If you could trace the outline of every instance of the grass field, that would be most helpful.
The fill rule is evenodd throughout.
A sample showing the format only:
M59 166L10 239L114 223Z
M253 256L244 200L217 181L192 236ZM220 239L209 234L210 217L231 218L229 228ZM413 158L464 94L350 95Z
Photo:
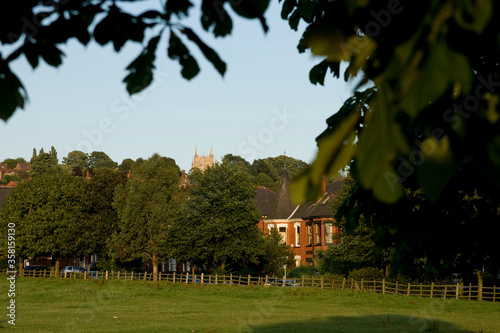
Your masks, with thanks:
M0 284L3 291L0 300L5 313L0 316L0 330L20 332L225 332L407 332L444 332L463 333L467 332L484 333L500 332L500 303L495 303L460 300L426 299L346 291L337 291L302 288L282 288L186 285L161 282L45 279L16 279L16 327L7 323L8 286L4 278Z

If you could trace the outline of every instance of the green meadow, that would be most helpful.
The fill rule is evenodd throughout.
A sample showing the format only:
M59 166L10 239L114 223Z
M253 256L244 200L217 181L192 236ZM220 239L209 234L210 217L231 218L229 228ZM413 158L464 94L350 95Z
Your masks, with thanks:
M487 333L500 332L500 303L494 303L463 300L419 298L347 291L340 291L300 288L212 285L187 285L164 282L51 279L18 278L16 282L16 315L15 326L8 324L8 284L4 279L0 284L3 291L0 297L4 313L0 318L0 330L20 332L231 332L453 332L466 332Z

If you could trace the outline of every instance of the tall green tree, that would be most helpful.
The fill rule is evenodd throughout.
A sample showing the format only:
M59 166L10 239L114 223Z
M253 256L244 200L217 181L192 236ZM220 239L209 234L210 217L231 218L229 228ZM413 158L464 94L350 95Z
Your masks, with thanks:
M180 202L179 183L179 168L172 159L166 158L155 154L141 164L136 164L131 172L131 177L124 186L119 184L116 189L113 206L117 209L119 221L118 227L113 235L111 244L113 255L118 258L132 260L138 258L151 262L156 280L158 264L166 257L167 234L170 228L176 218Z
M36 155L36 151L34 149L34 155L30 161L33 173L34 174L44 173L45 172L56 167L57 167L58 160L57 159L57 155L55 156L51 153L45 153L43 149L44 148L41 148L38 155Z
M267 275L276 276L283 272L283 269L286 264L287 269L291 269L295 267L295 260L293 251L290 246L283 242L282 238L277 229L274 226L267 235L264 236L264 255L261 263L262 273Z
M127 158L122 161L122 162L118 167L119 170L125 172L127 172L131 170L135 162L132 159L128 158Z
M55 260L66 257L80 254L81 250L85 245L85 239L81 238L79 232L80 219L78 218L80 201L78 199L83 186L82 180L59 172L50 171L33 176L29 181L22 182L14 188L0 211L1 219L4 224L12 223L16 224L16 253L21 258L38 258L50 256Z
M79 216L80 220L79 233L86 244L82 249L82 255L88 255L97 254L103 257L107 256L107 246L110 241L113 234L119 227L119 220L116 209L114 209L113 204L115 190L118 185L124 186L127 179L124 173L102 168L97 170L91 178L84 181L83 187L79 197L80 206Z
M89 156L85 153L83 151L79 151L75 150L68 153L67 157L63 157L62 163L69 166L74 167L78 166L82 169L85 169L89 167Z
M99 151L93 151L88 157L88 166L93 169L98 168L104 168L113 169L117 168L118 164L111 159L106 153Z
M209 168L200 174L191 191L189 200L183 205L181 215L173 227L169 238L173 256L182 261L188 261L194 264L205 265L209 268L225 271L235 271L253 265L257 265L264 252L263 247L263 236L257 226L260 216L256 206L250 199L256 194L248 174L233 166L227 164L223 164Z

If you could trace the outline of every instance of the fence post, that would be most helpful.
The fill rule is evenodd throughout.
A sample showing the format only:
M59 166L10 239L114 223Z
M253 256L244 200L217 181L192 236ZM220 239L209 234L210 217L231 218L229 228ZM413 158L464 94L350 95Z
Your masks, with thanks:
M385 281L386 283L385 277L382 281L382 293L385 294Z
M342 290L346 289L345 288L345 285L346 279L344 276L342 284Z
M351 280L351 285L350 289L353 290L354 283L354 279L352 277Z
M108 280L108 271L106 271L105 274L105 279Z
M301 276L301 287L304 287L304 278L305 277Z
M496 285L494 285L493 290L493 302L497 301L496 300Z
M268 283L268 275L266 275L265 278L265 285L264 283L265 287Z
M248 276L248 280L247 285L250 285L251 279L250 273Z
M411 286L409 281L408 286L407 294L408 298L410 296L410 292Z
M215 274L215 284L218 284L218 274Z
M443 298L446 298L447 290L448 285L445 285L445 290L443 296Z
M133 280L133 277L134 273L135 272L131 271L131 278L129 279Z
M396 281L395 291L395 295L398 295L398 281Z
M423 297L423 286L424 285L420 284L420 297Z
M321 276L320 284L320 288L323 289L324 283L324 278L325 277Z
M469 283L469 293L468 298L470 301L471 297L471 283Z
M241 285L241 275L239 275L238 281L238 285Z
M283 279L282 287L285 287L285 282L286 276L284 276Z
M230 277L230 285L234 284L233 283L233 276L231 272Z
M430 298L433 298L434 286L434 282L432 282L431 285Z
M201 273L201 285L205 284L204 283L204 273Z
M363 290L364 292L364 280L365 279L361 278L361 288L360 286L362 292Z
M460 298L459 297L459 283L457 283L456 286L456 299Z
M188 280L189 272L186 272L186 277L185 284L188 284Z

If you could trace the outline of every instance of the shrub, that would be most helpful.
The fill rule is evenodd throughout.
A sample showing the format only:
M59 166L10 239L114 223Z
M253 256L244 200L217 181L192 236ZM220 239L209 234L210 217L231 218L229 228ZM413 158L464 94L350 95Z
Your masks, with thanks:
M353 279L358 281L362 279L367 280L382 280L383 278L383 273L381 269L373 267L364 267L366 268L355 269L350 271L348 277L348 279Z
M316 273L315 269L311 267L305 266L300 266L291 270L287 277L292 278L299 278L303 276L308 276L315 275Z

